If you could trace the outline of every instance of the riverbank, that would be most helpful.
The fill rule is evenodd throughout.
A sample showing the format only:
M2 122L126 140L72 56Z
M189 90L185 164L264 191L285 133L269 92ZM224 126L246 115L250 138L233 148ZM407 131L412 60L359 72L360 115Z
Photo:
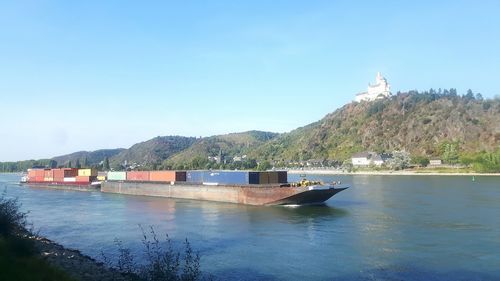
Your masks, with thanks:
M68 249L46 238L35 236L26 237L32 240L35 244L37 251L42 259L48 262L52 266L63 271L75 280L96 281L102 280L105 281L118 281L127 280L117 271L109 268L102 263L95 260L90 257L83 254L79 250Z
M106 281L120 281L131 280L125 278L121 273L83 254L76 250L68 249L50 240L36 235L32 235L29 231L22 231L21 233L6 236L0 234L0 269L0 280L45 280L64 281L83 280L97 281L101 280Z
M500 173L479 173L447 172L426 171L422 170L391 171L364 171L348 172L340 170L318 169L313 170L311 169L305 169L303 170L288 170L288 174L295 174L318 175L386 175L409 176L427 176L431 175L433 176L437 175L444 176L500 176Z

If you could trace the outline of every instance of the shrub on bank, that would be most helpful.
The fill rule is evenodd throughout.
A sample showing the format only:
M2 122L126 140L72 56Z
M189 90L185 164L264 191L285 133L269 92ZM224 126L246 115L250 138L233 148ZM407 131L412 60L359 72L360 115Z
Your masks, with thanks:
M199 254L194 252L186 238L184 244L184 250L182 253L175 250L167 234L164 241L160 241L153 227L150 227L149 234L141 227L143 236L142 243L144 247L145 262L140 264L128 248L124 248L121 240L115 240L118 253L118 259L116 263L112 263L108 257L103 253L101 254L106 265L114 269L123 276L130 280L139 281L187 281L207 279L214 279L211 277L203 278L200 269L200 258Z
M50 266L48 263L39 257L34 241L24 236L31 234L26 228L28 224L26 218L27 214L20 211L20 204L17 199L7 199L4 192L0 197L0 280L61 280L61 281L72 280L63 272Z

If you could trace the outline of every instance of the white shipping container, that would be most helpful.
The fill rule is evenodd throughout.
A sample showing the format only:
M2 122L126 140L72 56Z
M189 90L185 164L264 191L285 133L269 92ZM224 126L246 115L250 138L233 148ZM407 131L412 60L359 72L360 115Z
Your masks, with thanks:
M76 182L76 177L65 177L63 181L66 182Z

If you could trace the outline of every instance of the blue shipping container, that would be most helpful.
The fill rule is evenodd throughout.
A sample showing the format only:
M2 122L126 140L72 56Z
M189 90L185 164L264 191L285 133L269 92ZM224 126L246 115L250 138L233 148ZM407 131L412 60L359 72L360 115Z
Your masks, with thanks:
M263 177L262 175L269 172L240 171L230 171L212 170L214 171L206 170L197 170L195 171L187 171L186 176L186 182L196 183L221 184L234 185L257 184L265 184L269 183L268 181L264 182L260 182L265 178L269 177ZM287 175L286 171L284 172L273 172L278 174L275 181L277 181L280 183L287 183Z

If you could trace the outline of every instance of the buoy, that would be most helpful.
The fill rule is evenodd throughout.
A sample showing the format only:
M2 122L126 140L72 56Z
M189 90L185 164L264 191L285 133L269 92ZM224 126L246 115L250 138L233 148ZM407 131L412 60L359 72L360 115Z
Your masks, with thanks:
M472 179L473 182L475 182L475 176L473 176Z

